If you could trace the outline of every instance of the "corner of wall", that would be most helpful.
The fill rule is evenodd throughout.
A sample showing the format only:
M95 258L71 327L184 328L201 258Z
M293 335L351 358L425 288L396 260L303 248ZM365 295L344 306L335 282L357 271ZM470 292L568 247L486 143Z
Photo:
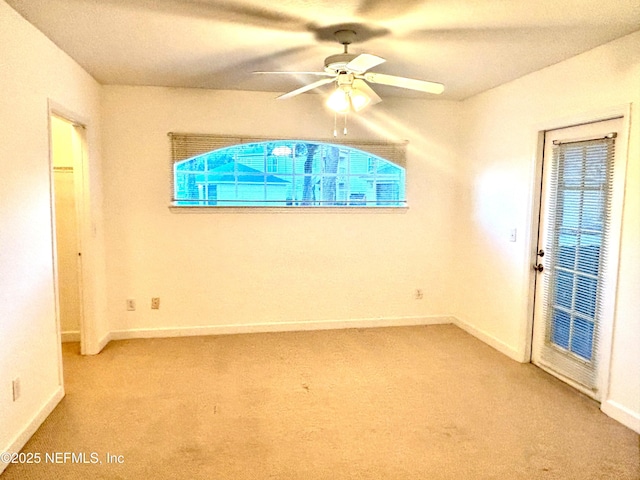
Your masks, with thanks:
M487 332L473 326L469 323L457 317L452 317L453 323L459 327L488 345L514 360L521 363L528 363L529 361L525 350L518 349L511 346Z
M602 412L639 434L640 434L640 414L625 407L617 402L610 400L606 400L601 405Z

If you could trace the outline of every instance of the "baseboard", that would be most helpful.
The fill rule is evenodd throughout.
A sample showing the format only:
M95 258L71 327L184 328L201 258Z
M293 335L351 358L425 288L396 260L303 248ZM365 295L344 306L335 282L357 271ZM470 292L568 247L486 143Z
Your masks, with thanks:
M64 388L60 385L49 399L30 421L23 430L6 448L0 448L0 452L19 452L51 413L62 399L64 396ZM0 474L6 469L7 464L0 461Z
M95 343L86 342L83 346L82 353L84 355L96 355L100 353L111 340L111 332L107 332L102 338Z
M102 339L98 342L96 354L101 352L112 339L112 332L108 332L108 333L104 335Z
M525 363L529 361L525 356L524 352L519 351L510 346L492 335L471 325L468 323L456 317L453 317L453 323L485 343L516 361L521 363Z
M614 401L608 400L601 403L601 410L607 415L639 434L640 434L640 414L631 410Z
M80 332L79 330L77 331L65 331L61 332L61 339L62 343L75 342L80 342Z
M332 329L365 328L443 324L453 323L453 317L447 316L418 316L414 317L397 317L364 319L291 322L276 322L251 324L221 325L163 328L136 329L111 331L110 340L191 336L216 335L294 331L327 330Z

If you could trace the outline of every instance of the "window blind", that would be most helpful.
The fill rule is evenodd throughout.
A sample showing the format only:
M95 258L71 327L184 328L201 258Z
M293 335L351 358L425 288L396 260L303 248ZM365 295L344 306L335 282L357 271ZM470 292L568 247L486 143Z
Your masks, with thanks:
M168 132L171 142L172 162L177 162L218 149L240 144L281 140L289 140L282 138L262 138L247 136L223 136L210 134L178 133ZM330 142L337 145L344 145L362 150L390 161L401 167L406 169L406 148L407 142L389 142L355 141L342 142L338 141ZM315 143L322 143L317 140L299 139L300 143L310 142Z
M597 355L600 332L599 326L603 301L611 209L615 143L615 135L607 138L556 144L553 149L553 164L549 192L550 211L547 244L550 248L548 273L545 277L544 299L546 328L546 347L542 353L542 358L558 371L593 390L597 384Z

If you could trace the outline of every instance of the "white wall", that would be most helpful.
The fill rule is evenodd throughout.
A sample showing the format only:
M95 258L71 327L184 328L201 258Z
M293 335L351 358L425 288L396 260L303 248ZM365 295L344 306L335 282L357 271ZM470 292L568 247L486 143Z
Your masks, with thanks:
M344 212L290 211L285 213L221 211L194 214L170 213L171 181L168 131L331 139L334 117L324 110L321 95L304 95L288 101L276 101L274 93L261 93L137 87L105 86L103 103L109 314L115 339L142 328L132 336L160 334L157 329L171 329L170 333L185 333L190 327L207 326L209 332L223 331L216 327L231 326L231 332L246 324L269 324L275 328L289 322L331 322L334 327L355 320L383 319L390 322L420 322L431 316L445 317L451 313L449 293L453 207L452 168L457 154L459 103L449 102L389 99L367 111L367 125L358 125L354 118L350 119L350 138L410 140L407 169L409 210L394 212ZM139 306L135 312L125 312L125 299L134 298ZM150 298L161 297L161 310L150 310ZM416 287L426 292L423 301L412 298Z
M628 36L465 101L463 127L467 144L459 161L460 193L457 206L460 228L457 243L458 256L457 273L462 283L456 303L455 314L467 328L504 352L519 360L526 359L530 328L528 288L532 272L529 240L532 236L532 196L536 155L536 131L561 125L564 119L593 114L619 105L633 103L620 260L620 266L609 396L603 403L603 409L640 432L640 213L640 32ZM509 228L518 228L519 240L515 243L508 242Z
M100 87L89 75L2 1L0 3L0 126L0 168L2 172L2 187L0 193L0 451L18 449L60 399L62 394L59 348L61 339L57 333L55 305L49 151L48 100L81 116L88 124L89 152L85 209L89 214L100 210L99 143ZM92 299L88 314L94 325L94 335L103 335L107 332L104 316L100 316L100 268L94 268L95 280L86 284ZM96 214L91 236L85 245L89 262L98 265L102 262L100 247L101 224ZM11 380L20 376L22 395L16 403L12 401ZM6 466L0 462L0 472Z

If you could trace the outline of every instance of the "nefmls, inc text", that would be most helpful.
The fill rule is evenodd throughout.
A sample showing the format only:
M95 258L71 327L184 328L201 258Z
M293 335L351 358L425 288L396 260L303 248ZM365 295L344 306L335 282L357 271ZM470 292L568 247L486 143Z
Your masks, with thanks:
M21 452L14 453L7 452L0 453L0 459L3 463L36 464L44 463L49 464L86 464L93 465L106 463L107 464L122 464L125 462L124 455L108 453L102 455L97 452Z

